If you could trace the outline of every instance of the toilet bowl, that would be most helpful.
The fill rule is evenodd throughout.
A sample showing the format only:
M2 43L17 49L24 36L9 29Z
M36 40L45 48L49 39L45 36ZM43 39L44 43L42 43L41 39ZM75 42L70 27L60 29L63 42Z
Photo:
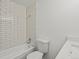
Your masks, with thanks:
M31 53L28 55L27 55L26 59L43 59L44 55L47 54L47 53L49 49L48 50L49 46L49 41L47 40L38 39L36 43L37 47L37 51L35 51Z
M43 57L43 53L42 53L38 51L35 51L31 53L27 56L27 59L42 59Z

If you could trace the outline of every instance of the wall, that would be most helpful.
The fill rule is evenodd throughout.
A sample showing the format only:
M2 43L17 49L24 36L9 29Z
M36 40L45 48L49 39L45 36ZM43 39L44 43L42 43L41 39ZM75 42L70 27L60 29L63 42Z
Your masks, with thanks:
M12 2L9 0L2 0L2 2L0 0L0 3L2 3L0 6L1 6L1 16L4 16L1 18L0 16L0 51L5 49L8 48L21 44L23 44L26 40L26 7L22 6Z
M36 0L11 0L14 2L24 6L27 7L33 3L35 3Z
M48 37L51 41L49 51L50 49L49 53L49 55L48 59L54 59L57 54L59 51L65 40L66 35L75 35L76 36L77 35L78 37L79 33L79 1L77 0L38 0L37 3L37 14L36 19L37 17L36 22L36 26L37 32L36 30L37 34L37 39L43 37L43 38Z
M34 45L36 37L36 25L35 27L36 23L36 0L31 1L31 0L29 2L29 0L23 3L27 3L27 2L28 1L28 3L29 3L28 7L27 4L22 5L12 1L13 0L1 0L0 3L1 4L0 7L0 51L5 49L13 47L17 45L24 44L25 43L27 39L31 38L32 40L32 44Z
M31 41L32 45L36 46L35 45L36 33L36 2L34 1L33 3L29 5L26 9L26 21L27 33L26 35L28 40L30 38L33 40Z

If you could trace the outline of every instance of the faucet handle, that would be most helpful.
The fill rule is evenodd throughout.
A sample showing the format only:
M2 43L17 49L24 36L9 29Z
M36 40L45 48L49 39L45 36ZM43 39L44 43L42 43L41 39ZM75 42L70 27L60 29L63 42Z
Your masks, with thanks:
M28 44L32 43L31 42L31 38L30 38L25 42Z

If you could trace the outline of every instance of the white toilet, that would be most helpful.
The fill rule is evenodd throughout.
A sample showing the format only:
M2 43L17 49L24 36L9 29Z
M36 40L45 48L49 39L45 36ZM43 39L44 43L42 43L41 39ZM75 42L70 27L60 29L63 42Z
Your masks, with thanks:
M49 41L47 40L38 39L36 43L37 45L37 51L35 51L31 53L27 56L27 59L42 59L45 53L46 54L48 51L49 45Z

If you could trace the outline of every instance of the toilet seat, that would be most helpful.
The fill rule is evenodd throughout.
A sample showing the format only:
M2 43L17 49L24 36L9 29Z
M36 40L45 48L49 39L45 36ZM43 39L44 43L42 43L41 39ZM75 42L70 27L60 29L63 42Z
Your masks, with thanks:
M38 51L33 51L35 52L30 53L27 57L26 59L42 59L43 55L44 54Z

